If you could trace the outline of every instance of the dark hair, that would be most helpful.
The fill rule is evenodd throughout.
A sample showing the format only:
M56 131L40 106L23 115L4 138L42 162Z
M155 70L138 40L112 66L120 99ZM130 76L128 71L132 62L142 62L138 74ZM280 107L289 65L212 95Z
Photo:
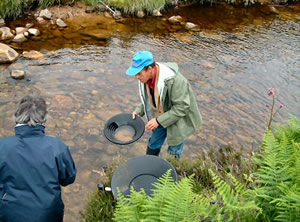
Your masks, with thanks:
M16 124L26 124L30 126L34 126L38 124L42 124L46 122L47 118L47 107L46 102L43 98L38 91L35 91L31 92L27 95L23 97L18 105L18 106L14 115L15 120Z
M150 66L151 67L154 68L155 66L155 62L153 62L153 63L149 65L144 67L143 70L144 68L146 72Z

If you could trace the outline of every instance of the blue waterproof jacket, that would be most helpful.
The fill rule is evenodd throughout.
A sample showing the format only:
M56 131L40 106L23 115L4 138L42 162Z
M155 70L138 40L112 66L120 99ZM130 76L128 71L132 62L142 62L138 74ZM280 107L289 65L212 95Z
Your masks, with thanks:
M63 221L64 205L61 196L61 185L65 186L74 182L76 174L76 168L69 149L60 139L52 137L46 136L44 131L45 127L41 125L30 127L27 125L22 125L15 128L16 136L8 137L0 139L0 222L58 222Z

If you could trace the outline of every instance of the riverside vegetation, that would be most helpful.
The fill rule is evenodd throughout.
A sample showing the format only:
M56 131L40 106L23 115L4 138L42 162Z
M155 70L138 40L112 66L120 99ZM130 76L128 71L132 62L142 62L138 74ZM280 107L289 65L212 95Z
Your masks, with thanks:
M209 0L146 0L142 1L138 0L6 0L4 1L0 1L0 18L7 19L14 19L22 15L25 11L34 9L38 7L44 8L56 5L73 5L77 2L81 2L87 5L93 6L95 11L102 11L107 10L113 13L119 10L124 14L135 15L140 12L148 14L152 14L156 11L160 11L170 7L175 7L182 4L202 4L206 3L213 4L213 2L224 2L229 4L244 5L252 5L256 3L265 4L285 4L289 2L295 2L298 0L221 0L217 1Z
M85 210L81 212L82 220L87 222L104 221L115 221L119 222L126 221L203 221L297 221L300 217L300 182L299 178L300 166L300 119L291 115L288 124L271 130L271 124L275 114L271 108L270 119L267 123L267 128L261 145L255 153L244 153L243 150L235 151L230 147L218 150L213 149L208 153L202 152L194 162L183 159L168 159L174 166L179 176L179 182L175 185L168 171L155 185L153 197L147 196L143 190L137 192L132 187L130 197L125 197L119 192L120 199L117 203L110 192L96 191L91 195ZM107 180L104 185L109 186L112 174L118 164L114 164L107 171ZM268 95L272 97L272 108L275 104L275 88L268 89Z
M98 191L93 193L90 198L86 210L81 213L83 221L91 222L102 221L208 221L297 221L300 216L300 182L299 178L300 166L300 121L295 117L291 116L289 124L278 128L273 132L267 129L261 146L257 152L247 157L241 152L234 152L229 146L224 150L201 155L197 160L193 161L168 159L176 168L180 179L178 183L174 185L169 171L156 183L153 197L147 196L143 190L137 192L133 190L129 197L122 196L117 203L111 193ZM106 184L108 187L114 166L108 170L108 180Z

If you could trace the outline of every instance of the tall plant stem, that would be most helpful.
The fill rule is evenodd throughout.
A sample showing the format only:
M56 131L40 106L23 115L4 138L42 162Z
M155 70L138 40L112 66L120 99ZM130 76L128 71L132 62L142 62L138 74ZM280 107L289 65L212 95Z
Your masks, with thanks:
M273 99L271 110L270 117L267 128L270 130L272 121L273 119L273 115L275 103L275 96L274 94Z

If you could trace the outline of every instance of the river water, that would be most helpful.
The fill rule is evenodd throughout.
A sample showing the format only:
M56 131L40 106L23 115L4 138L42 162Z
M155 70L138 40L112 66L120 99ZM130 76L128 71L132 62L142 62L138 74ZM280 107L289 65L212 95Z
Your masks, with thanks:
M14 125L12 117L17 101L32 88L40 89L46 98L49 106L49 117L46 127L46 134L60 137L70 148L78 169L78 174L75 184L63 189L64 199L66 207L65 221L79 221L78 211L84 208L88 194L96 190L96 185L101 179L101 169L118 158L128 158L145 153L146 145L150 133L146 132L140 140L130 145L116 145L111 143L104 137L103 130L105 122L111 117L122 112L132 112L139 101L137 83L134 77L125 76L125 73L131 62L132 57L136 51L148 50L153 52L155 61L164 62L177 62L181 71L192 84L203 119L203 124L199 132L188 139L182 158L194 159L200 150L219 149L229 145L238 150L242 149L246 152L251 152L257 149L262 139L269 113L264 104L271 104L271 98L267 96L267 89L273 86L276 90L277 107L283 103L285 107L277 113L273 126L286 123L290 114L300 117L300 55L299 51L300 9L299 5L278 8L279 14L273 14L264 7L239 8L219 5L181 8L167 12L161 18L127 19L117 22L111 19L96 15L89 15L67 21L68 29L54 29L50 26L43 30L42 35L34 40L15 46L21 50L38 50L44 54L45 58L41 60L29 60L21 56L14 64L0 66L0 137L14 135ZM200 31L187 31L180 25L172 25L165 19L173 15L181 15L185 20L200 25ZM27 71L24 80L15 80L9 77L10 71L16 69ZM27 23L26 19L10 23L12 28ZM161 155L167 157L165 146Z

